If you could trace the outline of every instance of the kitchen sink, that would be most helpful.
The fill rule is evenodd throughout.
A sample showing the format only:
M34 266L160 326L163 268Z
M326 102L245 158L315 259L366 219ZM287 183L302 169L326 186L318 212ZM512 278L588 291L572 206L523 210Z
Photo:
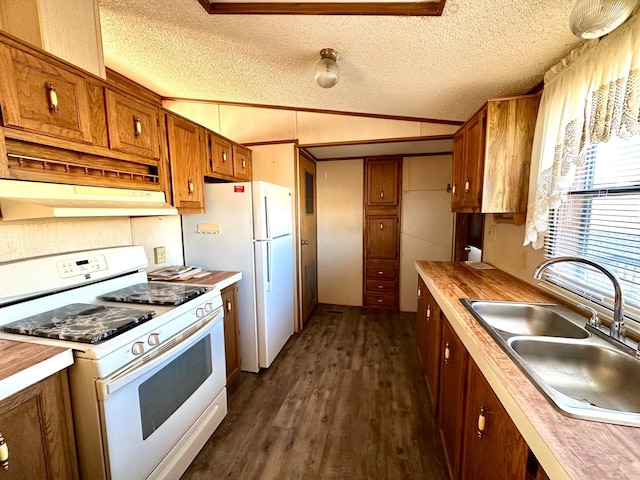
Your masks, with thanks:
M540 304L505 302L471 301L470 307L477 318L492 328L514 335L544 336L574 338L587 338L589 334L586 329L568 318L572 312L568 310L564 312L562 307L552 304ZM577 316L583 321L583 317Z
M625 425L640 426L640 360L633 350L601 333L598 329L586 325L586 319L568 308L554 304L507 302L461 299L462 303L547 398L562 412L571 417Z

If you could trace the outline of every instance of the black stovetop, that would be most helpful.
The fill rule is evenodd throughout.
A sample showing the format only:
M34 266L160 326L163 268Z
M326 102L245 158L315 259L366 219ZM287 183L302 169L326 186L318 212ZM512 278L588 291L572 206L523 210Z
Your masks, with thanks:
M136 326L152 318L157 312L120 306L109 306L94 304L75 303L0 326L1 330L5 332L80 342L93 344L115 336Z
M132 303L139 303L161 305L180 305L207 292L209 288L204 286L149 282L151 283L142 283L128 287L100 296L99 298L103 300Z

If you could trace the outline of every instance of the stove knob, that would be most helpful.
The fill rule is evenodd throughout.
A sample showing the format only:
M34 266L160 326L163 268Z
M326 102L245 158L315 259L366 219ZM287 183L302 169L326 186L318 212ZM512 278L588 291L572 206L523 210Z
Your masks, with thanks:
M132 345L131 352L135 355L140 355L144 353L144 343L142 342L136 342Z
M213 311L213 307L212 303L206 303L204 306L204 308L207 313L211 313Z
M200 307L196 309L196 316L197 318L201 318L205 316L205 309L204 309Z
M156 346L160 344L160 339L159 334L155 333L151 333L153 334L150 334L147 340L147 343L151 346Z

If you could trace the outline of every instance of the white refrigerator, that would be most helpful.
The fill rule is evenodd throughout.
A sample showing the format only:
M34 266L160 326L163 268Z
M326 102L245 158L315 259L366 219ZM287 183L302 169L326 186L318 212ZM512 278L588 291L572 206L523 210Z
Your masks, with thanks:
M182 220L185 261L187 265L194 265L213 270L240 271L242 275L238 288L241 369L250 372L269 367L294 331L294 278L292 197L288 188L264 182L253 182L204 184L205 214L183 215Z

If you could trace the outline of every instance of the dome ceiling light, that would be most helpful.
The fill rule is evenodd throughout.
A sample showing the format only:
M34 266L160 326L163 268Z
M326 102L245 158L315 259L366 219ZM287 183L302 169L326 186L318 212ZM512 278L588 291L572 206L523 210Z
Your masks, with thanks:
M319 86L323 88L330 88L336 85L339 79L339 69L336 61L338 52L330 48L323 48L320 53L321 59L317 64L315 68L315 79Z
M569 22L572 33L578 37L588 39L593 39L601 37L609 33L622 24L632 13L639 0L577 0L577 1L570 15Z

